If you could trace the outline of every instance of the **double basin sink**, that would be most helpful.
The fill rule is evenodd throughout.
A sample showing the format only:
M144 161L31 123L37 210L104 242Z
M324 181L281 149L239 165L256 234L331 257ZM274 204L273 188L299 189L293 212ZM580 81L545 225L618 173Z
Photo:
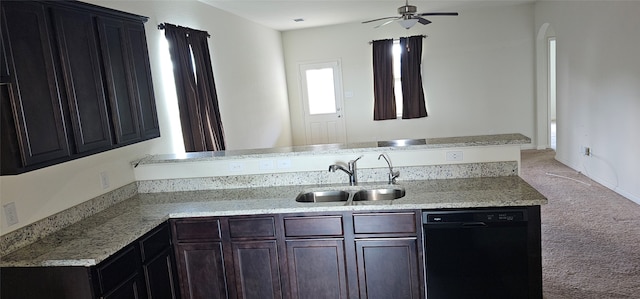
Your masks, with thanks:
M297 196L296 201L299 202L346 202L350 200L355 202L362 201L394 200L405 196L405 189L401 187L393 186L377 188L370 188L358 190L322 190L302 192Z

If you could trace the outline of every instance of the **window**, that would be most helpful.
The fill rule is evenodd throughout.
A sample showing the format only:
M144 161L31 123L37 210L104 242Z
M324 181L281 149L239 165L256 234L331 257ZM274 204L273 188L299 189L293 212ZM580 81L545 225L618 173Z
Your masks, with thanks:
M220 114L208 43L209 34L205 31L164 23L159 28L164 29L166 38L169 45L169 51L172 63L181 125L183 139L186 152L209 151L225 150L224 134Z
M399 40L393 40L393 51L392 49L393 56L393 67L394 85L394 89L396 109L396 114L398 118L402 118L403 104L402 84L401 77L401 59L400 59L402 51Z
M305 73L307 86L306 84L309 109L309 115L336 113L335 89L334 85L333 68L328 66L327 68L311 69L307 69Z
M377 40L372 42L373 55L374 103L374 120L380 120L397 119L399 114L404 119L422 118L427 116L421 71L422 47L422 40L425 36L413 36L406 38L400 38L398 45L391 39Z

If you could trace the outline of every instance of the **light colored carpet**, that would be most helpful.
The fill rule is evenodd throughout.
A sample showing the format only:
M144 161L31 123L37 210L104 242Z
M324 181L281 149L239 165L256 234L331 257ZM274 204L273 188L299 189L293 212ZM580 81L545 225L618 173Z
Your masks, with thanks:
M640 206L595 182L555 160L553 150L527 150L522 152L521 177L548 198L549 203L541 207L542 234L543 293L545 299L568 298L584 299L589 298L599 299L614 298L640 298Z

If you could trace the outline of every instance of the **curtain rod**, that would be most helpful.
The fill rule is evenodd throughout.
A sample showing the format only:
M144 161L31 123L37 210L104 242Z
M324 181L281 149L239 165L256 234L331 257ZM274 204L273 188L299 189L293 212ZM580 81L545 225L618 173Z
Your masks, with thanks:
M206 31L195 29L187 27L175 25L173 26L184 28L188 30L200 32L206 33L209 38L212 36ZM165 23L161 23L157 25L158 30L164 30L166 26L165 27ZM172 25L174 24L166 23Z
M421 37L423 38L425 38L428 36L424 35L416 35ZM373 40L368 43L371 44L376 41L374 40ZM400 39L398 38L396 38L392 40L394 40L395 41Z

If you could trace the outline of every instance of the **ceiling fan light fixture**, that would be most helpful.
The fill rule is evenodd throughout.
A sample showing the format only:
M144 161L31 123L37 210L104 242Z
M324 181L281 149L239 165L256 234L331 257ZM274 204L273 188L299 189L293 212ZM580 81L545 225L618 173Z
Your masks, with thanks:
M414 18L402 18L404 19L400 19L398 22L403 28L408 29L409 29L415 25L418 21L418 19Z
M396 21L400 24L403 28L408 29L412 28L415 24L419 23L423 25L427 25L431 23L431 21L422 17L427 16L456 16L459 14L456 12L433 12L417 13L417 7L413 5L409 5L407 0L405 0L405 5L398 8L398 14L401 16L392 16L380 18L375 19L361 22L364 24L368 23L386 20L387 21L373 28L378 28Z

